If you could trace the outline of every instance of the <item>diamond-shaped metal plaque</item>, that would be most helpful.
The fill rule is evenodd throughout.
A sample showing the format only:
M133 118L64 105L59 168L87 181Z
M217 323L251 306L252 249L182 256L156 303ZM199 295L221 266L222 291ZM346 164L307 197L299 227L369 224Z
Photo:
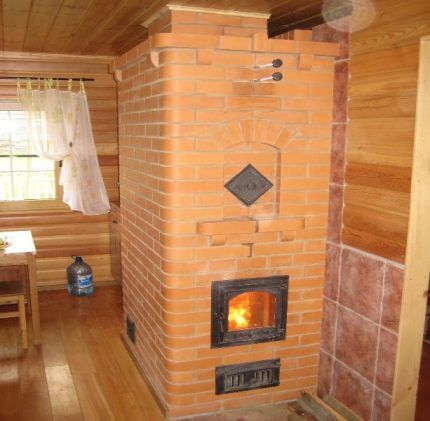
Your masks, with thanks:
M224 186L243 203L249 207L260 197L274 185L254 167L250 163L247 166L230 180Z

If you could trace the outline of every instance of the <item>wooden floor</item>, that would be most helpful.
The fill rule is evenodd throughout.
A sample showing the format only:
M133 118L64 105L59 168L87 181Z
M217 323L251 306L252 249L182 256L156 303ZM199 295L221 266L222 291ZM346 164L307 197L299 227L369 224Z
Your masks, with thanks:
M163 419L161 412L128 354L120 339L122 316L121 292L118 287L101 287L96 289L92 297L71 297L64 291L40 292L40 302L42 337L42 346L35 347L30 345L28 351L22 352L20 345L17 319L8 319L0 320L0 421L95 420L158 421Z
M418 390L416 412L415 421L430 421L430 343L424 341L423 346L421 362L419 383L418 386Z
M162 421L163 417L161 412L126 350L120 338L122 319L122 299L120 287L98 287L92 297L71 297L64 291L39 292L41 318L42 346L35 347L31 345L26 352L21 350L17 319L0 319L0 421L15 421L84 420ZM424 343L415 421L430 421L430 344Z

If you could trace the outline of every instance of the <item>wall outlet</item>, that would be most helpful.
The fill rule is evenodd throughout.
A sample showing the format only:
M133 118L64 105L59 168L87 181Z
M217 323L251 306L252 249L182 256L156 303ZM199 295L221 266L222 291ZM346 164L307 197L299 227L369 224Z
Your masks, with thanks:
M133 344L134 343L136 342L135 326L135 323L132 318L128 315L127 316L126 324L127 330L127 335Z

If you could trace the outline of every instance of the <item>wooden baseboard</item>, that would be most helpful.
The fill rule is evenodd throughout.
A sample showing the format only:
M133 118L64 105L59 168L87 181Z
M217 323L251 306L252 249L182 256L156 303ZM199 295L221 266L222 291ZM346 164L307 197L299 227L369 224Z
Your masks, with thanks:
M160 409L166 419L168 412L167 407L165 406L150 382L149 383L148 377L143 367L140 363L136 355L134 344L128 338L124 331L123 331L120 336L123 343L127 351L132 359L138 370L145 382L150 392Z

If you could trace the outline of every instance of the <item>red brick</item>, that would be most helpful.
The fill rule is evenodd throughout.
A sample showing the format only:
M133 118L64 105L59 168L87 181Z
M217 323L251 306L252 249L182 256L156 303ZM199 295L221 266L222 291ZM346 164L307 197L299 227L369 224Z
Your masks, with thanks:
M256 231L256 221L245 221L229 221L199 222L197 225L197 233L202 234L210 235L217 234L245 233L252 233Z
M246 67L248 66L252 66L254 60L251 54L240 53L234 52L216 51L213 56L213 65L238 66L242 66Z
M253 48L254 51L267 51L269 46L269 40L266 33L264 32L256 32L252 38Z
M222 36L220 38L220 47L221 49L242 51L245 50L251 50L251 39L242 37Z
M293 302L289 303L288 308L288 312L292 313L303 312L311 310L318 310L322 309L322 299L318 299L320 300L309 300L297 302Z
M299 51L297 44L294 40L285 40L269 39L269 51L273 52L294 53Z
M258 222L258 232L263 232L280 231L291 230L304 229L304 222L305 222L304 218L290 218L288 219L272 219L268 220L260 219Z
M294 256L294 262L297 264L308 264L323 263L325 259L325 253L307 253L305 254L298 254Z
M264 30L265 31L267 27L267 18L261 17L257 17L243 16L242 19L242 25L246 27L249 27L260 28L260 30Z
M164 50L159 53L159 63L162 64L172 63L191 64L196 64L196 55L195 51L191 50Z
M325 55L334 57L339 56L340 48L339 44L335 43L314 42L310 41L301 41L299 45L300 45L300 51L304 53L308 53L318 55Z
M176 47L206 48L211 47L216 48L218 47L219 39L216 35L200 35L197 37L193 34L179 34L159 33L151 37L151 48Z
M238 37L236 36L243 37L250 37L255 33L260 31L260 28L255 28L249 27L251 28L239 27L223 27L224 31L224 35L233 36Z
M302 70L309 70L312 68L314 61L314 55L312 54L300 54L299 57L299 61L298 68Z
M219 108L224 107L224 97L217 97L213 96L211 97L200 95L188 96L170 95L168 96L163 96L161 99L161 105L165 107L173 107L196 108L196 109L203 108Z
M175 23L193 23L197 22L197 16L198 16L196 12L188 11L184 11L172 10L171 13L171 21Z
M283 35L288 35L287 39L290 39L298 41L312 41L312 31L310 30L293 30Z
M227 258L231 258L248 257L250 254L250 247L246 245L241 246L216 246L205 248L200 248L195 251L195 257L200 260L211 259Z
M269 97L259 96L253 95L255 96L235 96L227 98L227 106L233 110L238 109L266 109L281 109L281 102L280 98Z
M171 32L177 34L193 34L197 35L197 36L201 34L206 35L220 35L223 33L222 28L212 25L189 24L185 24L179 23L181 24L172 24Z
M230 271L235 272L236 270L236 260L234 259L224 259L220 260L215 260L210 262L210 265L209 270L214 272L218 272L222 273L226 271Z
M253 255L257 256L268 255L284 254L295 253L302 251L303 245L299 242L294 243L288 242L283 243L273 243L253 244Z
M241 259L237 260L237 269L239 270L248 269L261 268L266 266L266 258L262 257L260 258L253 258Z
M233 93L233 83L229 81L197 81L197 92L200 93L209 94L224 95L228 95Z
M220 67L197 65L166 65L160 69L160 78L178 78L201 79L224 79L224 67Z
M211 49L199 49L197 53L197 60L198 64L205 65L210 65L213 63L214 51Z

